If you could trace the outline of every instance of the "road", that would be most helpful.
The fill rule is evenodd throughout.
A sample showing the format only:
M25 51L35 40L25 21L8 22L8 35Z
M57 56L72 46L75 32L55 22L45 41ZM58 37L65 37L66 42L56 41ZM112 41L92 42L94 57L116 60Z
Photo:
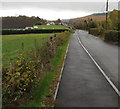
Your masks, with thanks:
M99 38L92 35L88 34L89 33L81 30L77 30L79 31L76 31L76 36L77 34L80 38L85 47L87 48L90 53L99 64L105 72L111 79L118 88L118 46L109 44L104 42L104 41Z
M116 49L118 47L109 45L110 44L105 44L102 40L98 39L84 31L79 31L77 30L71 38L70 43L70 44L66 60L61 81L56 100L56 104L55 107L118 107L118 96L111 86L110 85L106 80L101 73L87 54L83 49L79 43L77 39L77 37L78 35L81 39L84 45L90 50L91 54L95 56L95 59L98 59L98 63L100 60L100 64L103 65L105 69L107 71L111 71L111 72L115 69L114 74L109 74L113 76L110 77L114 77L113 80L118 77L115 74L117 74L117 70L114 67L113 69L108 65L112 65L109 63L113 63L114 62L116 66L116 63L114 59L113 58L113 62L109 59L110 57L110 53L112 52L106 52L106 49L108 48L105 49L106 46L113 48L113 54L117 52L114 48ZM110 62L107 62L105 60L103 55L102 57L102 52L104 52L108 53L105 55L107 58L106 60ZM104 50L98 51L103 47L104 47ZM106 62L105 65L105 67L104 65L104 61ZM103 42L105 46L105 47L103 46ZM106 64L106 63L108 63L107 67ZM100 58L97 57L101 56L100 57ZM108 57L107 56L109 53Z

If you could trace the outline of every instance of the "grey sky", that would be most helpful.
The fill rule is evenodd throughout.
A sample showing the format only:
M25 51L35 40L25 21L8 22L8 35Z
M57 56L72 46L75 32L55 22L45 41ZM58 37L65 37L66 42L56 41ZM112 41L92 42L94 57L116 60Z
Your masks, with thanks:
M17 15L22 14L30 16L38 16L42 18L49 19L55 19L59 18L64 19L70 18L81 17L90 14L98 12L102 12L105 11L105 2L2 2L2 7L0 9L1 14L2 12L2 16ZM117 1L115 0L111 1L113 2L109 2L109 10L117 9L118 7L118 3L112 1Z
M19 1L24 2L106 2L106 0L0 0L0 1L5 2L21 2ZM108 0L111 2L118 2L120 0Z

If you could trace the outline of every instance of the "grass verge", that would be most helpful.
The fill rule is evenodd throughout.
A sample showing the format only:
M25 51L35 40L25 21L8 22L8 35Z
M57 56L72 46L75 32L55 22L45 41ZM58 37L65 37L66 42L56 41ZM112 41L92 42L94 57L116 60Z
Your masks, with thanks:
M56 55L55 53L54 59L53 57L51 64L52 62L52 72L48 72L44 77L43 79L42 77L40 84L39 82L39 86L36 88L37 89L31 92L32 96L32 100L25 104L24 107L51 107L53 105L54 101L53 102L54 93L56 88L56 84L57 84L60 73L61 68L64 60L64 57L66 50L69 40L68 38L68 40L63 43L65 44L63 44L57 48Z

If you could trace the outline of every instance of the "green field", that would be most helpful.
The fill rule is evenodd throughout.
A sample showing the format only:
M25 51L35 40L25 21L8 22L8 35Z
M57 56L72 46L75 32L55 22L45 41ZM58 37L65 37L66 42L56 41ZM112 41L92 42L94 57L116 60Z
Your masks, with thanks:
M19 52L21 52L22 51L27 53L31 51L30 50L34 49L35 47L35 43L40 44L41 44L45 41L51 36L54 34L22 34L20 35L3 35L2 38L2 50L3 66L5 66L9 64L10 60L14 60L17 59L17 58L19 54Z
M68 27L67 26L57 25L34 25L38 27L38 29L68 29Z

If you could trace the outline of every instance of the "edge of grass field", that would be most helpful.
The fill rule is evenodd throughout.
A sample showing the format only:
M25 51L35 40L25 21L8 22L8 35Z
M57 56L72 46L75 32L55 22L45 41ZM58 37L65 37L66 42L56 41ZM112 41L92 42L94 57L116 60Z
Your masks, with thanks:
M36 88L38 89L34 91L32 95L33 96L33 100L29 103L24 105L24 107L45 107L45 104L43 103L44 99L47 95L49 92L49 87L52 81L52 80L56 74L57 70L59 65L61 64L60 68L61 67L62 67L60 72L60 76L62 75L61 72L62 74L62 70L64 66L66 55L68 48L70 36L69 35L69 39L62 45L58 47L55 57L52 59L52 66L53 72L48 72L45 77L41 80L40 85ZM56 99L56 94L57 96L58 87L55 91L54 99ZM58 85L60 81L57 83L57 88L58 86ZM59 77L59 81L60 79L61 77Z

